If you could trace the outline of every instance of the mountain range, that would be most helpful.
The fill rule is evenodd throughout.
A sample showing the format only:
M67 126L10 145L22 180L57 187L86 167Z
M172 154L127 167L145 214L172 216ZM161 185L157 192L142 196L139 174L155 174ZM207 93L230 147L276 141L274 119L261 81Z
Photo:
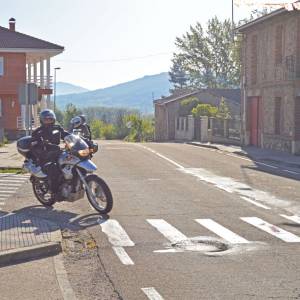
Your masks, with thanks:
M56 93L57 97L59 95L74 94L88 92L89 90L85 88L75 85L69 83L61 82L57 82L56 85Z
M132 108L137 109L144 113L153 113L153 100L169 95L169 91L172 86L169 80L168 72L158 74L146 76L138 79L101 89L90 91L86 91L77 93L75 90L70 93L62 95L59 95L57 88L56 105L61 109L65 109L65 107L68 103L72 103L79 108L99 106L112 107Z

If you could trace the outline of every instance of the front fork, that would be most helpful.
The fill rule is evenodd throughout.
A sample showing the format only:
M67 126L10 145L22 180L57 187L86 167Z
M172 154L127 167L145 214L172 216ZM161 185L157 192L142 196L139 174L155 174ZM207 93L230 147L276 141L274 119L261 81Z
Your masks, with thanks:
M86 181L84 176L81 171L77 168L76 169L76 170L83 184L86 191L94 201L96 201L95 197L92 192Z

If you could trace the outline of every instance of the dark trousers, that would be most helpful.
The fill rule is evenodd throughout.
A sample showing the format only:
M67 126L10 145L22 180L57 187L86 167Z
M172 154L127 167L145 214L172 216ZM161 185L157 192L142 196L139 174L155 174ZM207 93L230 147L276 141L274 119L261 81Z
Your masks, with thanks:
M35 147L32 150L36 163L41 166L43 171L48 177L50 190L54 193L58 193L59 181L61 174L61 172L58 166L58 159L61 152L59 146L51 144L52 145L39 146Z

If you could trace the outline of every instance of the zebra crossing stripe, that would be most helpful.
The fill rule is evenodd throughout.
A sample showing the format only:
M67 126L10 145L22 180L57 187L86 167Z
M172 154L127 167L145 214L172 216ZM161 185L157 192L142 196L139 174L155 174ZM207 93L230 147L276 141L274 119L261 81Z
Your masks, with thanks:
M187 237L174 227L164 220L162 219L147 219L147 222L154 227L172 243L176 243L188 239Z
M119 223L118 221L114 220L108 220L100 224L101 227L103 232L107 235L110 242L113 246L122 247L135 246L134 242L130 239L126 232L123 228Z
M205 227L219 236L225 240L233 244L241 244L250 243L250 241L249 241L226 228L214 221L210 219L195 219L196 222Z
M266 232L286 242L293 243L300 242L300 237L297 236L274 225L266 222L263 220L259 218L255 217L243 217L240 219Z
M0 183L17 183L21 184L26 182L28 180L22 180L8 179L2 180L4 179L0 179Z
M133 265L134 263L126 252L124 248L122 247L126 247L135 246L134 242L130 239L126 232L119 223L118 221L114 220L108 220L100 224L103 232L107 235L109 242L113 245L113 249L115 253L123 264L126 265Z
M158 293L154 287L146 287L148 288L143 288L141 289L150 300L163 300L162 296Z
M296 223L300 224L300 216L295 215L291 216L286 216L288 215L281 214L281 216Z
M115 253L123 264L126 265L134 265L134 263L127 253L123 247L114 247L116 246L112 247Z
M0 194L13 194L17 191L14 190L0 190Z

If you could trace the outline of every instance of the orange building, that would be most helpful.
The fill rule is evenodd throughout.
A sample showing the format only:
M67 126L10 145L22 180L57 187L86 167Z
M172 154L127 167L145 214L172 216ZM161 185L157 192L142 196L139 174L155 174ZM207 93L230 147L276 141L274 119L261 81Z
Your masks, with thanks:
M32 119L33 127L38 126L38 113L39 109L47 108L51 106L50 98L52 91L51 62L51 58L63 52L64 47L39 39L33 37L16 31L15 25L15 19L11 18L9 21L9 28L0 27L0 127L4 128L5 135L11 139L15 138L23 134L25 129L25 121L26 109L25 105L21 105L18 98L19 90L20 85L27 83L33 83L37 84L39 92L39 100L38 104L32 106Z

